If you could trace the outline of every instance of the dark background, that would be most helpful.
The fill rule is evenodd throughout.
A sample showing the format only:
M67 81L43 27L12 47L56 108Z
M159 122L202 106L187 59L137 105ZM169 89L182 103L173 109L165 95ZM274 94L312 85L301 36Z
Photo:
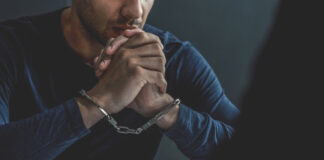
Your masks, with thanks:
M228 97L239 107L240 100L249 82L250 72L256 55L266 39L274 18L279 0L204 0L200 1L194 0L156 0L148 21L151 24L175 34L182 40L187 40L193 43L196 48L200 51L214 69ZM46 12L69 5L71 1L65 0L30 0L26 1L20 0L0 0L0 21L25 15L33 15ZM163 138L156 160L164 159L173 160L187 160L176 148L175 144L167 138Z

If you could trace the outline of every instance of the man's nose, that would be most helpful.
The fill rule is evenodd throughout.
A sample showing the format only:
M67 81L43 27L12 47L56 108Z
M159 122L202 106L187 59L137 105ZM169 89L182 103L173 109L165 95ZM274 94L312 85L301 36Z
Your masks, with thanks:
M127 0L124 2L126 2L122 8L121 11L122 16L123 16L128 19L131 20L133 20L141 18L143 13L142 4L142 0Z

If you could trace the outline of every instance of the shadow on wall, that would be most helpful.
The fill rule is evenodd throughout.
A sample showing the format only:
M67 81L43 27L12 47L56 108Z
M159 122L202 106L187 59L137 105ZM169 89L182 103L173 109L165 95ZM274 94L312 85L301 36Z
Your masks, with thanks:
M263 42L266 38L278 6L280 0L247 0L243 1L237 0L207 0L203 1L189 0L163 0L156 1L149 18L147 22L164 30L168 30L177 36L182 40L187 40L193 43L196 48L200 51L214 69L228 97L232 100L234 104L238 105L245 88L249 81L251 67L253 64L255 55L262 46ZM187 159L177 149L176 145L165 136L162 141L157 155L155 160L183 160Z

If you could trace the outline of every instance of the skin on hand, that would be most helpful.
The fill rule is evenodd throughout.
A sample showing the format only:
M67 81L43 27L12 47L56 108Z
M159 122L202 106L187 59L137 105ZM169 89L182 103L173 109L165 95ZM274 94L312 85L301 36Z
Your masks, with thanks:
M105 57L112 57L119 48L124 44L133 36L139 33L143 33L145 32L139 29L135 29L133 30L126 30L124 34L116 38L113 38L110 43L105 52L104 50L104 52L107 56ZM142 102L146 102L151 100L149 99L155 99L161 96L165 90L166 89L160 90L162 89L159 90L157 86L152 84L146 84L142 89L140 93L146 97L146 101L140 101ZM102 61L96 71L95 70L97 78L102 78L103 73L108 70L109 65L112 60L112 58L110 59L106 59ZM163 66L160 66L164 69L162 71L164 76L165 74L165 62L163 62ZM94 60L95 65L98 61L98 57L97 56ZM163 50L163 46L159 40L159 44ZM156 38L154 39L159 39L157 36L150 34ZM161 55L165 59L164 55L165 54ZM142 104L144 103L137 102L137 103ZM150 93L152 94L147 94Z
M136 34L143 32L145 32L142 30L137 28L137 29L126 30L119 36L115 38L112 38L108 41L111 42L106 45L109 45L104 52L107 55L105 59L100 63L98 69L94 72L96 72L96 77L101 77L104 71L107 70L109 65L111 61L111 59L114 54L119 48L122 45L127 42L127 40ZM99 59L100 54L94 58L93 64L97 64ZM163 49L165 47L160 43L161 48Z
M152 84L146 84L141 90L140 92L128 107L133 109L142 115L147 118L152 117L157 113L164 107L169 104L173 102L173 98L166 93L161 92L156 85ZM138 30L130 30L126 36L120 36L115 39L111 41L111 47L108 47L105 53L108 55L113 55L116 50L122 45L127 42L128 38L134 35L144 31ZM173 125L176 121L179 109L179 106L177 106L160 119L157 124L163 129L167 129ZM96 77L100 78L104 72L104 71L108 69L109 64L111 60L104 60L100 65L100 66L96 72ZM97 63L98 58L97 57L93 63Z
M96 75L96 77L100 78L103 74L105 70L107 70L109 65L112 57L118 48L126 42L127 42L128 39L138 33L143 32L141 29L133 29L131 30L126 30L119 36L115 38L112 38L108 41L111 42L106 45L109 45L103 53L107 55L106 57L99 65L98 69L95 71ZM94 58L93 64L97 64L99 59L100 54Z

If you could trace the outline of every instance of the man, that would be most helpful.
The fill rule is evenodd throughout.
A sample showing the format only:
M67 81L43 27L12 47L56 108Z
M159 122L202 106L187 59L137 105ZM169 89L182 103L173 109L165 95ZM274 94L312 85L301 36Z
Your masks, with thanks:
M163 133L173 140L184 154L193 159L208 159L215 148L229 140L234 131L233 126L240 112L226 97L212 69L200 54L190 43L181 41L171 34L145 24L146 19L155 0L73 0L71 8L65 8L48 14L4 22L0 26L0 75L1 79L0 84L1 97L0 102L0 140L1 144L0 159L153 159ZM168 112L153 126L139 135L125 134L118 133L106 120L98 108L88 99L78 94L81 89L86 89L88 95L109 114L115 118L119 125L136 128L143 124L159 112L167 105L173 102L174 98L180 98L182 103L174 107ZM98 56L108 40L110 45L102 51L106 57L112 57L101 61Z

